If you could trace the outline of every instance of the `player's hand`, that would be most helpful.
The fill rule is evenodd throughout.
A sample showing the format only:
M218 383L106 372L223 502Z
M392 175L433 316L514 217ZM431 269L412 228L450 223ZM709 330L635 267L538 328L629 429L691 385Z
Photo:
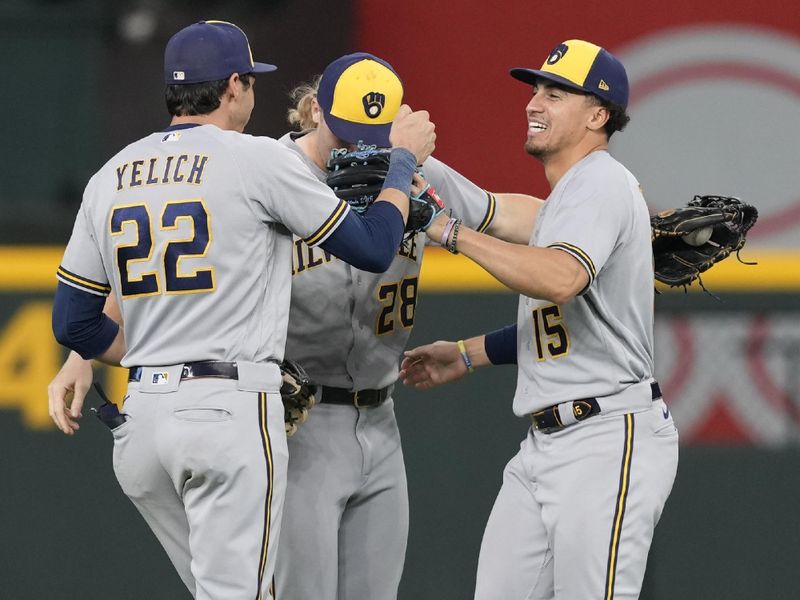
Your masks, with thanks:
M77 353L71 351L69 356L59 372L50 383L48 387L49 409L49 414L58 428L67 435L73 435L80 427L78 421L82 416L82 408L85 397L92 383L93 375L91 361L82 359Z
M423 191L427 187L428 183L420 173L416 172L412 178L411 191L412 195L417 195Z
M429 239L439 244L444 231L444 229L450 218L447 214L442 213L436 217L425 232Z
M389 137L392 147L403 147L412 152L417 157L417 164L422 164L433 151L435 147L435 125L431 122L427 111L412 111L408 105L403 103L393 121Z
M467 369L456 342L437 341L432 344L421 346L405 352L401 365L399 376L405 385L413 386L419 389L427 389L457 380L467 374Z

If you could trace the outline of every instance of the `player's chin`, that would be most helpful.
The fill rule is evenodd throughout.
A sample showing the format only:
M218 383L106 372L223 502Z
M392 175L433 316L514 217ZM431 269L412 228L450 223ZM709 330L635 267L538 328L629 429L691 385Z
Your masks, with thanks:
M536 136L529 136L524 145L525 152L538 159L544 158L548 153L546 146L541 143L542 142L537 143Z

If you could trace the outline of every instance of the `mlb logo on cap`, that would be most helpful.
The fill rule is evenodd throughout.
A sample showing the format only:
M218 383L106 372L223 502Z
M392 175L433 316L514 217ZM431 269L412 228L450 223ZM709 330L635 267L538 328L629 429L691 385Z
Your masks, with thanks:
M203 21L189 26L176 33L168 42L165 51L165 80L167 84L190 84L228 79L233 73L243 74L272 72L278 68L274 65L254 62L248 40L244 32L234 24L223 21Z
M514 68L510 72L514 78L527 83L534 84L537 78L542 78L575 90L595 95L604 100L622 107L627 107L629 95L629 86L626 72L621 62L604 48L582 40L569 40L553 48L540 69Z
M385 148L390 146L389 137L392 122L402 104L403 90L402 82L390 64L375 56L362 52L343 56L327 66L320 81L317 97L327 126L342 141L352 144L360 142Z

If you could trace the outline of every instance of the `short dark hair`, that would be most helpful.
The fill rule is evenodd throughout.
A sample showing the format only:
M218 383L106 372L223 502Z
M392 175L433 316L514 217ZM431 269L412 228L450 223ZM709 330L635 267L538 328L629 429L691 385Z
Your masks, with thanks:
M169 84L165 88L165 99L168 112L172 116L184 116L209 114L220 107L221 99L227 86L228 79L182 85ZM255 77L252 73L240 74L240 79L246 89L250 87Z
M609 113L609 118L603 127L609 139L614 132L623 130L630 120L625 107L606 101L593 94L586 94L592 104L606 108Z

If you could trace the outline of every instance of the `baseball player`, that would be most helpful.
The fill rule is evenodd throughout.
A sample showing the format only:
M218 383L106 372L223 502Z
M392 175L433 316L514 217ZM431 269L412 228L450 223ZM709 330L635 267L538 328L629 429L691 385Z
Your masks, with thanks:
M114 469L122 488L154 531L194 597L217 600L267 597L273 571L284 496L287 456L278 364L283 358L290 297L292 232L311 246L367 269L382 271L389 265L402 238L412 176L417 164L432 152L435 135L427 114L401 107L391 129L392 157L383 192L367 213L358 215L308 172L307 166L276 140L242 135L254 105L253 77L276 67L253 61L246 35L234 24L209 20L182 29L169 40L165 52L166 99L172 125L129 145L102 167L89 182L60 268L53 312L55 338L82 356L129 367L129 386L120 423L114 429ZM62 430L70 434L81 407L73 402L69 410L51 397L51 415ZM125 331L101 312L105 298L112 290L117 299Z
M296 236L293 258L293 281L286 356L302 364L311 378L320 384L319 404L289 442L288 488L275 581L277 596L283 600L396 599L404 561L408 529L408 494L400 438L393 408L392 389L398 375L398 366L414 323L418 278L425 246L425 234L417 234L400 247L388 271L380 274L367 273L310 247ZM285 135L279 140L292 149L321 182L327 177L326 164L332 150L361 142L384 148L388 143L388 131L402 101L403 83L389 63L368 53L354 53L330 62L316 85L302 86L296 92L297 108L290 112L290 120L304 130ZM439 160L429 157L422 166L422 172L451 209L477 230L503 236L512 235L517 219L531 223L541 202L529 196L487 193Z
M292 260L292 290L286 357L298 361L322 388L309 419L289 440L288 484L275 581L277 598L290 599L396 598L405 555L408 527L408 500L405 470L391 392L398 375L398 366L414 322L418 279L426 238L418 234L394 250L396 255L385 273L375 274L355 268L295 236ZM315 84L299 86L295 92L296 107L290 111L290 121L302 129L280 139L320 182L326 179L326 164L332 150L361 142L387 147L389 130L402 102L403 86L390 64L370 54L356 53L334 60ZM475 228L512 241L525 242L528 238L514 238L518 231L530 230L541 201L527 195L488 193L433 157L423 163L424 174L450 206ZM73 355L51 385L51 394L62 398L69 389L82 398L92 381L90 364Z
M623 65L606 50L583 40L569 40L553 49L540 69L513 68L510 75L533 86L533 95L527 106L527 152L541 161L552 190L539 214L528 245L507 244L445 219L437 220L426 233L481 264L503 283L521 293L516 325L464 341L438 342L407 352L400 372L404 383L425 389L460 378L481 365L517 363L519 367L513 407L516 415L531 419L532 426L517 455L506 466L503 483L487 524L479 557L475 599L485 600L638 598L652 536L675 477L678 455L678 435L653 374L653 271L649 215L636 178L608 153L608 138L627 123L628 80Z

